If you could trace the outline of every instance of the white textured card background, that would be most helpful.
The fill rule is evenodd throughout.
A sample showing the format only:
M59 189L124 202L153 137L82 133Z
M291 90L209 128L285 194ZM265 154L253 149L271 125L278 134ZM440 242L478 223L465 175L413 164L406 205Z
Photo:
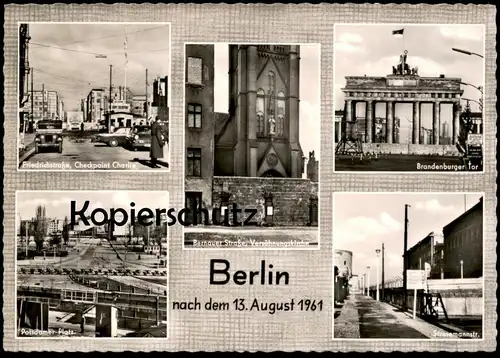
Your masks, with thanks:
M5 9L5 51L4 226L4 346L6 350L35 351L46 350L69 351L133 351L176 350L321 351L441 351L494 350L496 346L496 174L495 166L496 128L496 56L495 45L496 31L494 6L458 5L326 5L261 4L215 5L174 4L106 5L56 4L52 5L8 5ZM184 83L184 42L222 42L321 43L321 144L320 211L321 249L310 251L182 251L182 231L180 226L172 226L170 244L170 301L198 299L204 302L211 297L231 302L236 298L257 298L268 301L307 297L324 301L324 312L289 312L274 314L246 312L169 311L169 339L75 339L45 340L15 339L15 291L14 284L15 190L169 190L172 207L179 208L183 205L184 111L183 89ZM17 21L62 21L171 22L172 45L171 100L171 173L136 173L16 172L17 86ZM486 41L485 126L486 146L484 174L333 174L333 26L335 22L389 23L481 23L486 25ZM485 213L486 217L484 266L485 290L484 340L442 341L332 341L332 195L336 191L456 191L482 191L486 192ZM225 258L238 269L259 269L261 259L273 264L276 270L287 270L291 277L289 286L210 286L208 271L210 258Z

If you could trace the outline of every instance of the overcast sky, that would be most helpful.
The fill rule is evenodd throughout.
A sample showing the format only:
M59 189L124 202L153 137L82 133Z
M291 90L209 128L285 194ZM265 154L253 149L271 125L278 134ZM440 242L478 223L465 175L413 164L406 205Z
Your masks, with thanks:
M448 77L461 77L463 82L482 87L484 83L484 60L476 56L470 56L453 51L452 48L462 49L484 55L484 27L480 25L424 25L420 26L403 24L389 25L335 25L334 61L335 91L335 110L344 109L344 98L343 93L340 89L345 86L345 76L385 76L392 73L392 66L399 64L399 57L403 51L403 46L408 52L407 63L412 67L418 66L419 75L423 77L438 77L442 74ZM425 104L422 109L422 126L428 129L432 128L432 105ZM397 104L396 109L396 116L412 119L412 109L411 104ZM475 88L468 86L463 86L464 92L463 97L478 101L481 93ZM442 105L441 116L442 123L446 122L451 124L452 105ZM385 106L378 104L376 111L376 116L385 117ZM392 36L392 30L404 29L404 37L398 37ZM408 121L401 120L402 133L409 127ZM357 116L364 116L364 104L359 104L357 108L362 113ZM471 102L472 111L478 111L477 103Z
M170 63L169 25L164 23L133 24L93 24L29 23L29 31L31 38L29 46L29 56L30 66L34 68L34 90L40 90L45 84L45 89L57 91L63 98L66 110L78 109L80 99L85 98L92 88L104 87L109 90L109 65L113 65L113 85L123 86L125 81L125 58L124 51L125 33L128 33L128 48L127 85L134 94L145 94L145 70L148 69L149 92L151 94L153 79L159 76L163 77L169 75ZM108 58L96 58L96 54L103 54Z
M75 199L77 210L82 209L83 205L86 200L90 201L89 207L85 213L88 217L94 208L103 208L109 213L109 208L122 208L130 213L130 203L135 202L136 215L141 208L148 208L154 211L156 208L169 209L168 192L146 191L80 191L61 191L59 192L41 191L39 192L19 192L17 195L17 214L23 220L34 218L37 205L43 205L46 209L46 217L55 218L62 220L66 217L71 221L71 201ZM126 229L126 225L115 228L118 235L125 233ZM103 220L100 214L96 216L96 220Z
M353 274L362 274L366 272L366 267L371 266L370 283L376 282L376 255L375 250L385 244L385 280L398 276L402 277L403 263L402 257L404 246L404 219L405 203L410 205L409 212L408 249L426 237L430 232L441 233L443 227L465 212L465 204L468 210L480 200L481 194L420 194L398 193L383 194L349 193L334 194L334 248L353 251Z
M300 127L299 140L305 157L308 157L309 151L315 150L315 155L316 159L320 159L320 107L321 103L320 94L320 45L300 45L300 91L299 95ZM229 82L228 73L228 44L220 44L215 44L214 50L215 62L214 85L215 89L214 102L215 112L228 112L228 86Z

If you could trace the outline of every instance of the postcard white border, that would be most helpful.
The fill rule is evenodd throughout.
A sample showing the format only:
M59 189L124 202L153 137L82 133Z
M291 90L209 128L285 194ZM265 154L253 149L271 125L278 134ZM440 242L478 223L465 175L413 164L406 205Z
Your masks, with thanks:
M462 338L429 338L425 339L413 338L398 338L394 339L378 338L335 338L334 333L335 317L334 319L335 309L335 305L334 292L335 288L334 279L335 276L334 271L335 266L333 260L335 253L335 195L339 194L342 195L437 195L482 195L483 199L483 211L486 200L486 193L483 191L474 192L470 191L464 192L413 192L415 191L407 192L386 192L365 192L361 191L359 192L336 192L332 193L332 263L332 287L331 291L332 297L332 335L331 339L334 341L370 342L393 341L397 342L402 341L418 341L422 342L439 341L450 341L461 342L465 340ZM472 339L472 341L485 341L485 326L484 322L485 318L485 277L484 273L485 255L485 235L486 219L483 213L483 235L482 239L483 243L483 259L482 263L483 267L482 282L482 302L483 306L482 321L482 331L481 338Z
M261 42L257 41L253 42L203 42L189 41L183 43L183 98L183 114L182 131L183 155L182 176L183 180L182 189L183 206L185 206L185 184L186 176L185 172L186 160L186 98L185 92L186 86L186 45L212 45L214 46L218 44L231 45L300 45L316 46L319 48L318 65L319 74L321 71L321 44L313 42L311 43L272 42ZM317 193L318 199L318 244L310 247L277 247L273 246L265 247L251 247L247 248L221 247L207 248L203 247L197 248L189 247L185 247L185 239L184 226L182 226L182 250L191 251L202 251L213 252L236 251L302 251L321 250L321 244L321 184L321 135L320 138L320 146L317 159L319 164L318 177L317 185L318 185ZM320 116L320 135L322 126L322 89L321 76L318 76ZM229 178L244 178L246 179L253 178L266 179L258 177L251 177L229 176ZM289 179L293 180L301 178L280 178L285 180Z
M17 266L17 228L21 225L18 222L19 217L18 212L18 193L64 193L77 192L106 193L127 192L155 192L163 194L167 194L168 198L167 209L170 205L171 199L170 191L165 190L83 190L15 190L15 228L16 238L14 248L15 252L14 261L14 283L15 291L13 312L15 312L13 325L14 331L14 339L23 341L42 340L58 340L65 339L64 336L46 337L19 337L17 329L17 279L18 275ZM166 337L109 337L104 338L94 337L74 337L69 339L74 340L92 340L99 339L99 341L110 342L120 341L127 342L139 340L153 341L169 339L170 335L171 318L170 311L170 255L171 231L169 226L167 226L167 263L166 286L167 295L166 304L167 322ZM4 306L5 309L5 301Z
M406 26L419 27L442 26L448 27L459 26L482 26L483 42L482 75L482 83L483 91L482 96L483 100L482 121L483 126L482 129L483 142L482 149L483 171L365 171L355 170L335 171L335 150L336 146L335 139L335 107L336 85L334 74L332 79L333 85L333 138L331 138L333 146L333 150L332 154L333 160L333 172L336 174L389 174L415 174L422 175L429 174L433 175L440 174L450 175L459 174L476 174L485 174L484 168L487 163L485 154L487 149L485 132L486 124L486 86L486 58L484 57L486 54L486 28L485 24L464 23L460 24L432 23L427 24L419 23L392 23L388 22L376 23L333 23L333 72L335 75L336 44L336 28L342 26L376 26L380 27L385 26L402 27Z
M170 173L172 164L171 161L172 156L171 153L172 149L171 141L172 137L171 126L171 114L169 110L169 123L168 128L169 132L168 145L169 145L167 162L169 168L156 170L148 169L141 170L133 169L116 169L112 170L94 169L79 169L65 170L43 169L21 169L19 150L20 129L19 116L19 96L17 95L16 103L17 107L16 128L16 137L17 141L16 146L16 158L17 172L66 172L89 173L93 172L116 173ZM17 21L17 67L16 69L19 73L19 62L20 58L19 49L19 28L20 24L52 24L50 25L61 24L90 25L156 25L154 24L168 25L169 34L168 38L169 56L168 60L169 66L167 98L167 103L170 109L172 94L171 86L172 68L172 29L171 22L163 22L159 21L153 22L89 22L67 21L56 21L52 22L46 21ZM16 84L17 92L19 94L19 78L17 78Z

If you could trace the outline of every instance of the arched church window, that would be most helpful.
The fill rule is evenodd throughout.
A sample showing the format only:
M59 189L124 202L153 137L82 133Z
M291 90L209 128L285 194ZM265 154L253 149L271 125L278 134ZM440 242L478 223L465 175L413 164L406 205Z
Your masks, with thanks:
M264 114L265 110L265 92L262 88L257 91L257 104L256 108L257 128L257 134L264 135L265 133L265 118Z
M273 91L274 91L275 85L275 75L273 71L269 71L268 75L269 79L269 89Z
M262 135L266 134L265 133L265 124L264 115L262 112L258 112L257 115L257 134Z
M284 133L285 111L285 97L284 92L280 91L278 94L277 103L277 116L276 129L277 135L283 135Z

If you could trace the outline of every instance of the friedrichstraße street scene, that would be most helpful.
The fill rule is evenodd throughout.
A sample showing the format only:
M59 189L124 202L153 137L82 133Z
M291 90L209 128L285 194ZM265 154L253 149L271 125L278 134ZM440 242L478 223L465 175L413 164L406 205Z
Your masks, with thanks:
M479 193L448 194L392 193L336 193L334 197L335 208L334 249L334 339L481 339L483 334L483 195Z
M483 172L483 144L484 26L477 25L342 24L335 26L335 43L334 47L335 67L335 117L334 121L335 171L396 172Z
M20 191L17 195L17 257L16 261L17 279L17 337L44 337L48 338L75 337L156 337L165 338L167 334L167 315L168 229L165 217L153 218L156 224L149 226L122 216L117 219L121 226L105 221L102 211L110 212L111 208L128 208L132 201L139 208L154 208L159 204L168 206L168 192L133 192ZM75 200L77 210L82 209L84 201L89 199L88 216L79 217L72 223L70 212L70 202Z
M319 245L319 179L321 104L320 97L320 68L321 50L319 44L243 44L213 43L213 44L185 44L185 105L187 114L185 119L185 208L190 210L184 231L184 247L192 249L317 249Z
M170 27L169 23L19 23L19 110L18 161L20 170L72 170L81 171L104 170L169 170L169 113Z

